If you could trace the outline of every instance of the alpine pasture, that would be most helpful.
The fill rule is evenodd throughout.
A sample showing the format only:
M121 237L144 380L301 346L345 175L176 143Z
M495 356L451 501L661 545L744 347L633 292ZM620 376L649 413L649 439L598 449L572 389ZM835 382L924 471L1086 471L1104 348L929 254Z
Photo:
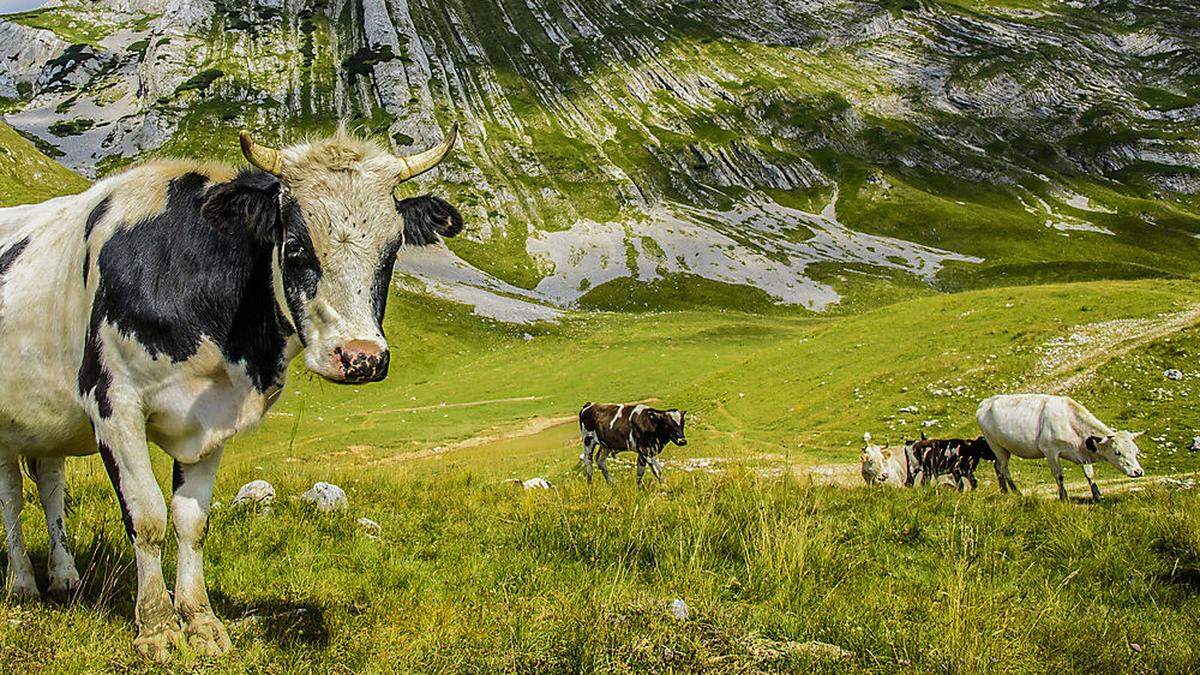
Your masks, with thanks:
M557 324L516 327L479 318L460 305L394 289L386 324L395 360L383 383L339 388L293 368L292 385L260 428L230 444L219 477L207 549L209 592L234 641L234 651L215 661L179 653L174 667L220 671L721 669L728 670L1041 670L1093 664L1100 670L1185 670L1194 666L1200 543L1200 500L1191 488L1200 460L1186 450L1200 414L1193 364L1200 349L1200 284L1184 278L1003 287L951 294L932 293L833 316L718 310L571 314ZM1044 464L1015 460L1015 476L1027 496L1000 495L986 465L978 492L864 489L854 472L863 431L897 442L920 433L971 436L977 400L992 392L1029 389L1069 392L1114 426L1149 431L1141 443L1148 477L1135 483L1099 466L1104 501L1056 503ZM68 461L70 530L83 576L83 589L71 604L11 603L0 606L0 660L17 668L147 669L131 650L133 562L105 470L95 456ZM588 486L578 470L577 408L584 400L652 400L689 409L689 446L665 450L666 486L636 491L630 462L613 462L616 487ZM351 506L343 514L316 514L294 498L320 479L345 487ZM239 486L258 477L272 481L280 497L267 514L230 505ZM24 514L34 565L43 576L47 543L38 508ZM521 491L505 480L549 478L553 490ZM688 603L690 618L678 621L665 608L676 597ZM355 522L364 515L383 526L375 539ZM170 465L160 453L157 474L169 490ZM1067 477L1079 497L1081 474L1069 465ZM1163 377L1170 367L1184 372L1180 381Z

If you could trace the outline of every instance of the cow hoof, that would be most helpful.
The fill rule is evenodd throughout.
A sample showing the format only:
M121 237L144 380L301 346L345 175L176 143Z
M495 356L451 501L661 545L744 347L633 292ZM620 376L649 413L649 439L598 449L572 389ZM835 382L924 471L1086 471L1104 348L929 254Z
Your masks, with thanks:
M72 569L71 573L58 577L52 577L47 592L50 599L55 602L62 603L66 603L74 598L80 586L80 580L77 572Z
M40 594L35 581L31 576L27 578L19 580L10 580L8 591L8 599L13 602L17 603L36 600L40 598Z
M231 650L231 641L225 627L215 615L210 613L193 617L184 628L187 643L190 649L197 654L208 656L219 656Z
M178 621L163 624L151 629L141 629L133 644L138 654L147 659L156 662L164 662L169 658L171 648L178 643L181 634Z

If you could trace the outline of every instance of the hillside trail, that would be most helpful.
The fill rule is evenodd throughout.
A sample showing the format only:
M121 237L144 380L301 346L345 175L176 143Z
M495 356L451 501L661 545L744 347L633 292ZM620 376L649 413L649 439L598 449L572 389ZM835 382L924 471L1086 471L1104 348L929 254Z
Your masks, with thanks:
M1113 326L1120 322L1105 322L1074 327L1074 335L1083 334L1087 340L1086 348L1057 364L1032 382L1033 386L1047 393L1058 394L1070 391L1087 380L1104 365L1149 343L1163 339L1192 327L1200 322L1200 303L1180 312L1169 313L1143 322L1136 320L1126 320L1130 329L1125 331L1117 330L1106 334L1102 331L1095 331L1098 335L1088 335L1089 328Z

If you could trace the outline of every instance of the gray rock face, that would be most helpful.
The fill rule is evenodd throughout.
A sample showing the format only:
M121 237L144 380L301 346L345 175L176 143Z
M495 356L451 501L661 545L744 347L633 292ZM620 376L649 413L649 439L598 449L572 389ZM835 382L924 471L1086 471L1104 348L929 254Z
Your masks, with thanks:
M15 99L24 97L22 91L30 92L47 62L64 52L69 45L49 31L31 28L0 21L0 97Z
M348 499L346 493L338 486L324 482L318 482L301 496L302 501L323 512L329 512L348 509Z

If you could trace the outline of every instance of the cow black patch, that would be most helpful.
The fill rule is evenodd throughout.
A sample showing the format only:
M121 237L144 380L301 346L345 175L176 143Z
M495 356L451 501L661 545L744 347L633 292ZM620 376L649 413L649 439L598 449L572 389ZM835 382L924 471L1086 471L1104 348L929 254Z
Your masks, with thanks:
M184 477L182 465L178 460L174 460L172 470L172 491L173 493L177 492L184 483Z
M142 345L151 355L179 362L194 356L203 337L214 342L229 362L243 361L250 379L260 392L277 383L284 369L283 353L289 328L282 324L273 298L271 264L272 248L270 231L278 221L277 191L270 188L273 178L263 180L260 172L245 172L230 182L210 187L206 175L188 173L169 182L165 209L155 215L117 230L98 252L99 276L79 380L80 394L94 390L102 417L112 413L107 394L112 379L100 363L100 327L106 322Z
M30 237L26 236L11 245L0 254L0 276L5 275L30 242Z
M382 333L383 322L389 290L397 254L402 243L401 237L397 237L394 241L385 248L375 275L372 291L372 301L377 325L379 325Z
M104 217L107 213L111 205L111 195L106 197L93 208L86 219L84 237L85 241L89 238L94 228Z
M106 215L111 204L111 196L107 196L95 206L89 214L85 222L84 243L84 250L83 277L85 286L88 280L90 262L90 247L87 242L94 228Z
M121 488L121 476L120 469L116 462L112 449L102 441L98 441L98 449L107 472L113 485L119 504L122 520L130 542L134 541L135 533L131 514Z
M290 197L285 197L282 207L283 233L280 264L283 281L283 292L292 320L301 343L307 345L300 322L305 320L303 308L305 300L315 298L323 272L315 253L307 225L298 203Z
M427 245L436 243L439 235L452 238L463 230L463 221L461 215L451 204L436 196L428 194L396 201L397 211L403 216L405 243L409 245Z

